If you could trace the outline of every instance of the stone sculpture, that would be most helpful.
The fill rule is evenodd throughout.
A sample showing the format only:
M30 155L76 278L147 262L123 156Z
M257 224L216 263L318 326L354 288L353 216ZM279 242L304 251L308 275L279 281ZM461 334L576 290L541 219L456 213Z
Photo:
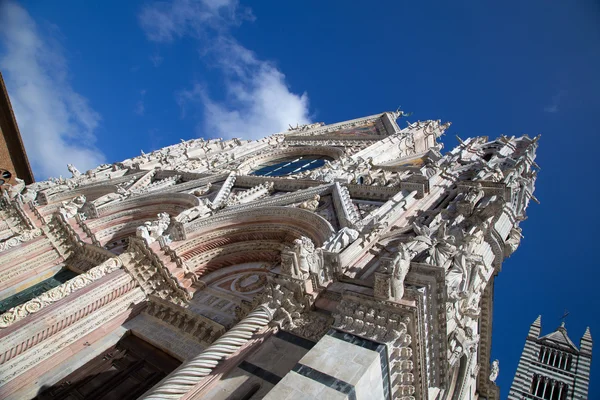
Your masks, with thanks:
M194 190L193 193L194 196L199 197L203 196L210 192L212 185L213 184L209 183L208 184L201 188Z
M178 222L183 223L187 223L210 214L212 213L212 209L210 200L206 199L201 199L199 205L184 211L178 215L175 219Z
M404 244L401 243L398 249L398 253L393 260L392 264L390 292L390 300L397 301L401 300L404 295L404 280L409 270L410 264L410 253Z
M145 240L148 245L154 242L165 233L168 228L170 224L170 217L168 213L160 213L156 216L159 218L155 221L147 221L141 226L136 229L136 236L141 238Z
M339 252L346 248L350 244L356 240L357 240L359 236L359 232L354 229L347 227L343 227L333 236L326 241L323 246L323 249L330 252Z
M63 201L59 211L63 216L67 219L71 218L78 214L80 209L83 207L86 201L86 197L84 195L80 195L69 201Z
M81 176L81 172L72 164L67 164L67 169L68 167L69 172L71 172L73 178L77 178Z
M446 277L446 282L448 290L448 296L452 299L465 298L468 294L469 286L472 274L476 273L474 270L480 262L480 258L475 253L475 248L482 240L483 232L480 230L475 233L466 235L463 243L453 255Z
M494 360L492 363L490 377L489 375L489 379L491 382L495 382L499 374L499 362L498 360Z
M510 232L508 237L506 241L505 254L507 257L513 254L519 246L522 238L522 231L520 227L513 227Z
M317 193L316 195L314 195L312 199L303 202L297 207L311 211L316 211L319 205L320 197Z
M110 193L100 197L98 199L94 200L91 202L94 206L99 207L107 204L116 201L122 200L125 196L118 191L121 190L125 190L119 187L117 193Z

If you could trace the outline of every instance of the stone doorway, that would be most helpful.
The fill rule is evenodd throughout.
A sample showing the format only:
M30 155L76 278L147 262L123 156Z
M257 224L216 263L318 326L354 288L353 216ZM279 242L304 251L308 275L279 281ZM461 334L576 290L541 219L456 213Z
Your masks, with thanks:
M181 364L181 362L141 339L130 334L121 339L118 343L105 351L100 355L87 363L51 387L41 389L36 399L43 400L74 400L78 399L93 400L118 400L135 399L144 393Z

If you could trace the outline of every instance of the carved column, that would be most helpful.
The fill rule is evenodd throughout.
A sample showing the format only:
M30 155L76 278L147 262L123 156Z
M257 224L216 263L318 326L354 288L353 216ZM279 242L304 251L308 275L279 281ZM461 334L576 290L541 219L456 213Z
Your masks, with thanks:
M255 309L230 330L217 340L209 347L190 361L175 371L148 392L144 394L141 398L158 400L171 399L179 399L184 396L213 371L222 360L235 353L244 345L258 332L267 326L274 315L266 306L262 305Z

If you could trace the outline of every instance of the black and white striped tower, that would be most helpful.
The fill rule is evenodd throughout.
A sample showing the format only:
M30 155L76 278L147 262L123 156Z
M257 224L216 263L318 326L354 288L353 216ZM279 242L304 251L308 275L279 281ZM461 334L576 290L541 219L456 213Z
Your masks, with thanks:
M541 328L541 316L539 316L530 327L521 358L508 396L509 400L533 399L556 400L586 400L588 391L592 349L592 338L588 327L581 339L579 349L568 337L564 322L553 332L540 338Z

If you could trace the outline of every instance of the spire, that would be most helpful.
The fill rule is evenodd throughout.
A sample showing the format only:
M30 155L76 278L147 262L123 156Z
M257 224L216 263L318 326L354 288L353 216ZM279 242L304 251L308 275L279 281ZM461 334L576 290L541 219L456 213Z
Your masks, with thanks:
M587 327L585 332L580 341L580 352L583 354L591 356L592 352L592 338L589 327Z
M539 338L539 337L541 330L541 315L539 315L536 319L531 325L529 330L528 337L535 338Z

